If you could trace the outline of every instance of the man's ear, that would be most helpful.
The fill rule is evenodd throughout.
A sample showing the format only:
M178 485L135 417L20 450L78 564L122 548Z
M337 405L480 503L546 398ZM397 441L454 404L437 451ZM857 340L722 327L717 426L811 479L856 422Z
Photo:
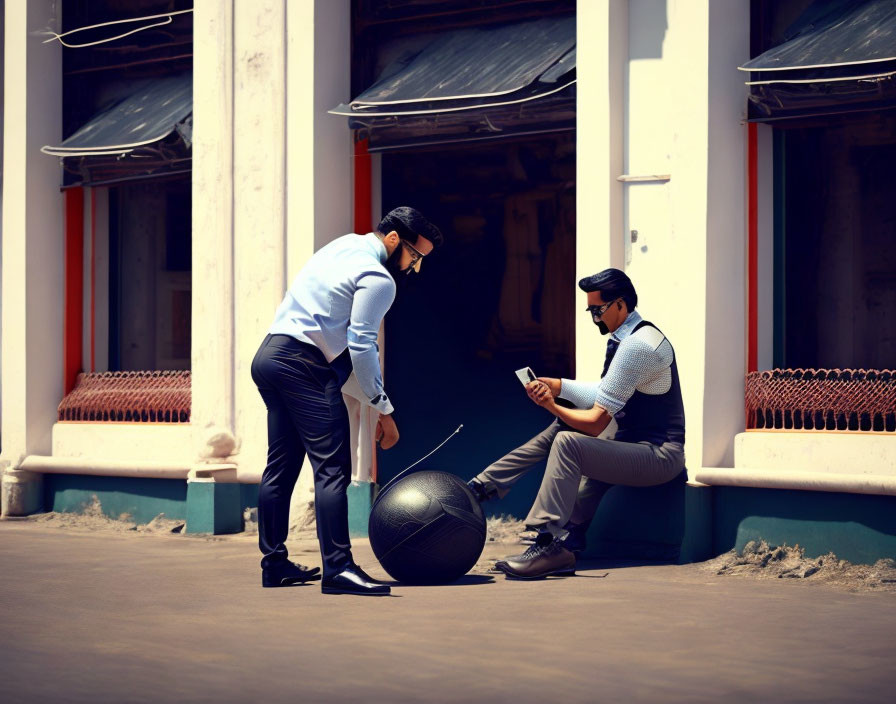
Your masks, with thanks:
M400 242L400 238L397 231L393 230L383 236L383 241L388 244L388 246L392 252L399 246Z

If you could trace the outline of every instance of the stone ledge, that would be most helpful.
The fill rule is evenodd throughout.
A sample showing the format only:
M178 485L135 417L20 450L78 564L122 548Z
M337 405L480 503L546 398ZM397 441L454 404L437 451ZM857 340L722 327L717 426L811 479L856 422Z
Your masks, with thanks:
M801 469L793 470L783 470L775 468L737 468L703 468L697 472L695 479L699 482L713 486L724 486L795 490L882 495L896 495L896 475L858 474L835 473L827 471L813 472Z

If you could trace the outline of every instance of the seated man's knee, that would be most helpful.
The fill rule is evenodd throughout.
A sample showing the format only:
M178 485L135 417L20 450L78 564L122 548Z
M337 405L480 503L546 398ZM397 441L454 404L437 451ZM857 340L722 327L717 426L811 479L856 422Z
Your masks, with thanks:
M555 436L554 444L561 449L567 450L575 446L578 439L582 437L580 433L569 431L561 431Z
M552 445L552 453L565 459L574 459L578 456L579 445L583 436L579 433L568 431L563 431L558 433Z

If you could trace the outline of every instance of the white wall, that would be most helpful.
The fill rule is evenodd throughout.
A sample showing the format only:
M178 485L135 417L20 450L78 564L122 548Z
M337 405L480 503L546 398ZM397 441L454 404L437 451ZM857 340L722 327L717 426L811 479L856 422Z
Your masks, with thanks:
M57 161L39 153L40 146L61 140L61 57L58 43L42 44L47 27L59 32L58 3L48 0L5 3L4 76L4 145L2 273L2 428L3 458L15 464L27 453L50 453L51 431L62 392L62 356L64 261L63 198L59 191L61 175Z
M283 263L286 255L286 7L278 0L261 0L253 3L235 2L234 7L234 34L233 163L234 181L233 220L234 242L234 414L235 432L242 445L240 465L263 469L266 444L265 409L250 374L251 362L271 322L274 311L287 287Z
M623 0L603 2L580 0L577 4L577 105L576 280L611 266L622 267L623 195L622 186L616 179L623 169L623 77L622 66L627 50L627 3ZM576 377L598 379L603 366L605 343L587 315L576 314ZM577 293L577 307L581 302L581 294Z
M673 29L668 26L667 0L629 0L628 59L625 64L625 112L624 173L637 178L669 174L680 166L674 149L680 126L673 118L682 86L675 78L679 67L671 46ZM673 321L687 291L687 281L670 269L670 263L676 260L691 233L678 228L672 217L671 196L677 184L663 181L630 181L625 183L625 221L621 238L625 253L625 270L632 279L639 294L639 309L645 318L655 323L669 335L674 345L678 338ZM680 174L675 173L672 180L677 182Z
M750 4L735 0L713 0L709 3L708 48L708 64L709 102L708 106L707 241L706 282L707 291L703 466L712 467L730 467L734 465L734 435L743 430L745 421L743 410L746 337L746 260L747 238L746 203L746 88L743 83L743 74L735 69L749 60Z
M746 246L744 84L735 67L749 58L749 5L738 0L633 0L617 3L579 3L578 269L588 274L610 265L626 268L638 291L640 312L667 333L676 350L687 418L687 464L692 473L702 466L732 466L734 435L743 428L743 378L745 363L745 250ZM597 375L600 359L594 359L590 321L580 320L577 330L578 376ZM614 179L624 173L634 176L671 174L669 182L617 184ZM613 128L618 111L622 109L623 129ZM630 242L630 230L638 230L638 242Z
M211 425L233 431L239 444L239 470L241 481L258 480L264 467L267 447L266 411L250 375L251 363L291 278L320 245L351 230L351 140L345 121L326 114L327 109L347 99L349 89L350 31L349 0L285 3L275 0L247 3L230 0L204 0L196 3L194 76L195 130L193 189L193 419L197 450L202 448ZM306 485L311 473L305 470L302 483Z
M353 202L352 193L353 155L352 138L345 119L326 113L329 109L350 99L351 51L351 31L350 2L346 0L314 0L314 70L313 79L314 131L307 146L313 148L314 160L314 243L316 250L336 237L353 230Z
M234 175L233 170L234 117L233 112L233 0L198 0L194 10L194 133L192 170L192 313L191 358L192 400L191 421L194 431L194 457L204 449L210 425L232 433L234 429L234 341L233 224Z

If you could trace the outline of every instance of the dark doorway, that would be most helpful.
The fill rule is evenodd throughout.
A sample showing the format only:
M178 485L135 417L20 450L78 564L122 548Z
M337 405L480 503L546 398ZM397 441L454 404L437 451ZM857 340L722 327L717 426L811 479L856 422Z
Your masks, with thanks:
M185 370L191 367L191 180L178 178L127 183L110 188L109 227L110 266L109 271L109 371L151 370Z
M567 133L556 136L499 143L457 146L449 149L384 154L382 158L383 211L405 204L417 207L443 230L447 242L423 267L422 275L400 285L397 299L385 322L385 381L395 405L401 441L392 451L378 453L380 485L425 454L462 423L465 430L423 466L450 471L466 479L546 427L553 418L529 401L513 371L526 365L544 376L574 376L575 234L575 134ZM525 516L543 475L537 467L503 501L487 505L488 513Z
M778 130L775 157L779 179L776 265L779 271L776 366L799 368L845 368L892 369L896 360L896 223L896 175L892 168L896 154L896 114L890 113L851 116L818 124Z

